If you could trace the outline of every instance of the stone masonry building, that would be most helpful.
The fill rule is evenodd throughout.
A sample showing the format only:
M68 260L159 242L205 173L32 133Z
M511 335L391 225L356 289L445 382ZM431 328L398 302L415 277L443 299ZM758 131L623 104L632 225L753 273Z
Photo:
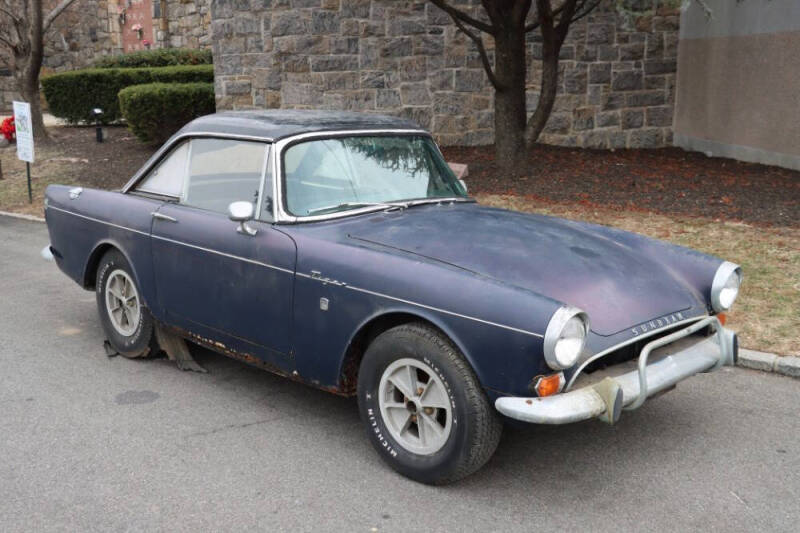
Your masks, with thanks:
M96 59L103 56L148 48L178 47L207 48L210 44L210 0L78 0L57 18L45 38L45 56L42 73L58 72L90 66ZM12 99L18 98L13 78L6 65L0 64L0 111L10 109ZM56 4L56 0L45 0L44 6L46 11Z
M408 116L431 130L443 145L473 145L493 142L493 93L473 43L459 32L446 13L424 0L215 0L211 6L211 25L218 109L275 108L345 109ZM561 54L559 89L555 108L541 141L561 145L597 148L656 147L671 145L679 18L677 8L658 8L632 15L624 11L615 0L604 0L599 9L572 26ZM529 77L529 109L535 108L541 48L537 32L531 32L528 45ZM483 11L476 0L455 2L475 15ZM491 53L492 40L485 39Z

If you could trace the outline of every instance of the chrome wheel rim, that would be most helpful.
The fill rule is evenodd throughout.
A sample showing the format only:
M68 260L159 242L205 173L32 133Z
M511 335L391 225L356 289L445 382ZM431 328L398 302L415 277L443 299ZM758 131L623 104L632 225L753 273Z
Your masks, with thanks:
M409 358L404 358L396 361L387 367L381 378L379 388L379 406L382 417L388 431L397 443L408 451L422 455L430 455L441 449L445 444L450 436L452 424L452 405L446 388L441 378L424 362Z
M110 274L106 284L105 293L106 308L111 324L120 335L127 337L134 334L138 326L141 312L138 293L131 277L123 270L117 269Z

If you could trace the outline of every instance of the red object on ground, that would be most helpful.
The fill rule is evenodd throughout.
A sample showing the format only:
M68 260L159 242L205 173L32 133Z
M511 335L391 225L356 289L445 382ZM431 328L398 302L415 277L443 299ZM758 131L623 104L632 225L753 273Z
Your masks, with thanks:
M0 133L10 142L14 142L16 138L15 133L15 129L14 116L4 119L0 125Z

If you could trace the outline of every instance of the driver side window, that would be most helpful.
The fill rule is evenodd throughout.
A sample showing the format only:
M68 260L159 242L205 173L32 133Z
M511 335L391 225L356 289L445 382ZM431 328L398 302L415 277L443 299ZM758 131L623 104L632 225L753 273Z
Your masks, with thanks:
M141 192L176 198L182 204L220 213L227 214L230 203L237 201L246 201L258 205L269 146L265 143L213 138L196 138L182 142L166 155L135 189ZM270 205L271 212L271 204L265 199L265 205ZM271 196L271 181L270 190L265 193Z
M178 198L182 195L184 176L185 176L189 150L189 141L184 141L163 158L142 182L135 189L142 192Z
M229 204L238 201L246 201L257 205L268 146L263 143L225 139L207 138L192 139L189 158L188 176L181 199L181 203L207 210L227 214Z

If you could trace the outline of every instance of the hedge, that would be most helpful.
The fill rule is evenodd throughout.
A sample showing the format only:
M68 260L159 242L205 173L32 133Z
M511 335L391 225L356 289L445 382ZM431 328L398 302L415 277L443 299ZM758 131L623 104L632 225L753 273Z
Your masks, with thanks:
M119 120L120 114L117 95L121 89L133 85L158 82L169 83L213 82L213 65L184 65L180 66L149 68L133 68L85 69L59 73L43 77L41 81L50 112L57 117L64 119L70 123L91 122L95 120L91 110L98 107L103 110L102 123L111 123Z
M122 114L132 132L143 142L162 142L192 119L215 111L215 97L213 83L154 83L126 87L119 92L119 103Z
M212 64L212 55L210 50L187 49L177 48L175 49L163 49L145 50L124 54L104 57L94 63L94 68L121 68L144 67L155 67L183 65Z

